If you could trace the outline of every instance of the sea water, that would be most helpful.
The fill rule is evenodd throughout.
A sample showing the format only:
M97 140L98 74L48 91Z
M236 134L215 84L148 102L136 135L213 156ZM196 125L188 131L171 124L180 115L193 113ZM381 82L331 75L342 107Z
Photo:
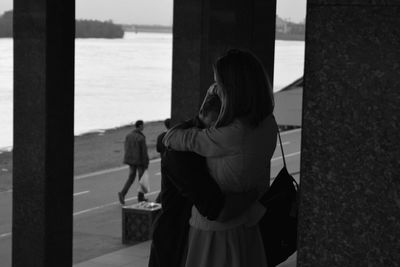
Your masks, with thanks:
M146 121L162 120L170 116L171 103L172 34L163 33L126 33L124 39L77 39L75 43L75 134L77 135L87 132L112 128L131 123L139 119ZM12 144L13 110L13 41L9 38L0 38L0 149L10 149ZM303 75L304 55L304 41L276 41L275 56L274 91L279 90Z

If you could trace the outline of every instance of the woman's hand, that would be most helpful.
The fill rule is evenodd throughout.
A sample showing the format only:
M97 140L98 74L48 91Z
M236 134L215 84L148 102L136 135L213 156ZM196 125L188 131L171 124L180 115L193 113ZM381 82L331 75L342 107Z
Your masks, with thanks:
M217 94L218 96L218 87L217 83L213 83L213 85L212 83L207 91L207 94Z
M202 104L199 111L199 114L203 114L204 112L204 107L209 100L211 98L217 96L220 100L221 98L219 94L219 90L218 87L216 83L213 83L209 88L207 91L206 95L203 100Z

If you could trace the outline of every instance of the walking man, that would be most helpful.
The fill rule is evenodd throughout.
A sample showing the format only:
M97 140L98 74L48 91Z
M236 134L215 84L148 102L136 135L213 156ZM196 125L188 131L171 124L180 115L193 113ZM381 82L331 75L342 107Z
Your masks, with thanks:
M135 179L137 173L140 180L144 173L148 168L149 162L149 158L146 143L146 138L142 132L144 128L144 124L142 120L138 120L135 124L135 129L130 133L126 136L125 141L124 147L125 151L123 163L129 165L129 176L121 192L118 193L119 200L122 205L126 204L125 203L125 197L129 189L133 183ZM138 201L148 201L144 197L144 192L138 192Z

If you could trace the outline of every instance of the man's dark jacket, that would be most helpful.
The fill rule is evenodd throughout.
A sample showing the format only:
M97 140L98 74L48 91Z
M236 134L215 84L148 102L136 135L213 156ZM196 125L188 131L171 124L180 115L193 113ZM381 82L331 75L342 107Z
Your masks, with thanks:
M171 267L180 266L184 249L186 244L192 205L195 205L201 214L211 220L215 220L218 216L224 204L224 196L217 184L207 171L206 163L204 158L192 152L179 152L167 150L162 154L161 167L162 176L161 195L162 211L160 215L156 220L153 227L154 230L149 263L149 267Z
M124 146L124 156L123 163L129 165L141 165L147 168L149 164L149 159L148 152L146 144L146 139L143 133L139 129L135 129L126 136Z
M162 141L163 141L163 139L166 134L166 132L161 133L157 138L156 149L156 151L162 155L165 150L165 147Z

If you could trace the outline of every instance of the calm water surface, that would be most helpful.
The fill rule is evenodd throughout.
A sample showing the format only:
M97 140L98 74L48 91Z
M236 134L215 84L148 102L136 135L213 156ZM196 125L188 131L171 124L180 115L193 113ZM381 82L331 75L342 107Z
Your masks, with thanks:
M75 72L75 135L94 130L106 129L128 124L138 119L142 119L146 121L159 120L169 117L171 94L170 90L171 84L172 34L138 33L140 34L127 33L124 39L111 40L105 39L76 39ZM12 89L13 83L12 78L13 60L12 50L13 46L12 39L0 39L0 148L12 147L12 122L13 118ZM292 41L276 41L275 55L275 63L274 90L276 91L302 76L304 60L304 42Z

